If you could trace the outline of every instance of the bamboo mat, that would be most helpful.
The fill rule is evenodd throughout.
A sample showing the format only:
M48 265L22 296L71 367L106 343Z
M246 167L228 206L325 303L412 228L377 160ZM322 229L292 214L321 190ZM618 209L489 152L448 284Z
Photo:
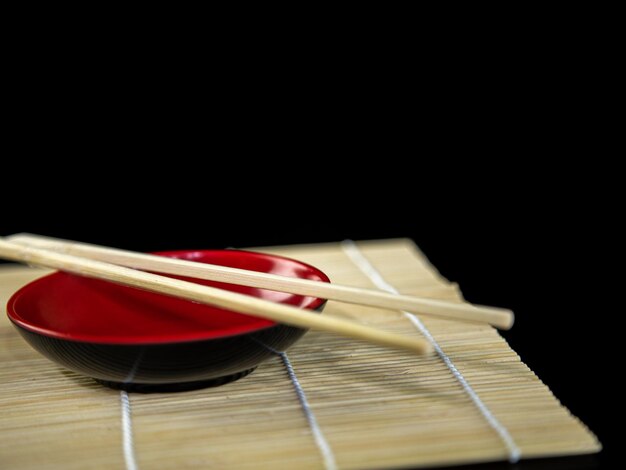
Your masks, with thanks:
M39 355L20 338L4 314L0 320L0 468L120 468L160 469L187 468L349 469L423 467L515 459L518 451L522 458L596 453L601 445L588 429L565 409L493 328L422 317L420 322L402 313L329 302L323 314L350 318L408 335L430 334L442 353L426 359L318 332L310 332L284 355L274 357L244 379L219 387L173 394L128 394L131 420L123 432L120 392L104 388L92 380L63 369ZM391 286L403 293L463 301L457 286L442 278L410 240L386 240L346 245L339 244L262 248L266 252L290 256L317 266L339 284L384 288ZM24 267L0 266L0 302L4 305L14 290L46 271Z

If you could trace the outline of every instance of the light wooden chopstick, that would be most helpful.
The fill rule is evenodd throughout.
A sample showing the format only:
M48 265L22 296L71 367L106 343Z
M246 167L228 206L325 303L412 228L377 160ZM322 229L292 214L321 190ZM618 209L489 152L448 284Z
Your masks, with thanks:
M0 258L56 269L88 277L102 279L116 283L212 305L298 327L315 329L335 333L385 346L408 350L422 355L432 352L432 347L427 341L376 329L350 321L334 317L320 315L288 305L276 303L222 289L214 288L95 260L39 248L30 247L7 241L0 236Z
M511 310L493 307L480 306L464 303L455 303L406 295L393 294L376 290L353 287L277 275L165 257L40 236L29 234L18 234L7 237L9 241L29 246L37 247L148 271L164 273L279 291L395 310L400 310L452 319L488 323L501 329L510 329L514 321L514 316Z

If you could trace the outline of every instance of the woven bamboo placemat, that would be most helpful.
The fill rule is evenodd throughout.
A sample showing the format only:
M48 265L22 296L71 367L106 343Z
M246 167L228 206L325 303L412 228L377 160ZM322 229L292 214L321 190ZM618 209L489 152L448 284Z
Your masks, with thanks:
M589 430L566 410L493 328L424 317L417 319L403 313L329 302L323 314L350 318L408 335L428 335L440 348L437 355L425 358L311 331L284 355L278 355L244 379L219 387L173 394L122 394L55 365L35 352L20 338L4 314L0 319L0 467L5 468L160 468L375 468L424 467L523 458L596 453L601 445ZM409 239L355 243L263 248L262 251L293 257L317 266L338 283L365 287L394 288L403 293L463 301L458 287L442 278ZM24 267L0 266L0 302L4 305L13 291L46 271Z

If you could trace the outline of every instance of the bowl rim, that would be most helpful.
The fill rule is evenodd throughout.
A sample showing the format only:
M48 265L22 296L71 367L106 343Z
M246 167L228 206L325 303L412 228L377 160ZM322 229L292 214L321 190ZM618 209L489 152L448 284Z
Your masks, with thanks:
M14 325L29 332L51 338L81 343L85 343L120 346L128 346L167 345L224 339L242 336L272 328L280 324L271 320L250 316L250 322L232 327L227 327L211 330L207 333L179 334L177 338L168 339L151 336L142 337L119 337L84 335L72 333L65 333L52 329L36 325L21 317L15 308L16 304L22 296L29 295L31 290L38 288L41 283L52 277L63 275L76 276L62 271L56 271L31 281L16 291L9 299L7 303L7 316ZM260 258L278 259L290 262L294 262L311 271L324 282L331 282L328 276L318 268L302 261L279 255L246 250L216 249L190 249L186 250L172 250L153 252L152 254L168 256L187 253L199 253L206 254L210 253L227 252L240 253ZM310 299L302 308L313 311L321 308L327 300L322 298L307 296L301 296Z

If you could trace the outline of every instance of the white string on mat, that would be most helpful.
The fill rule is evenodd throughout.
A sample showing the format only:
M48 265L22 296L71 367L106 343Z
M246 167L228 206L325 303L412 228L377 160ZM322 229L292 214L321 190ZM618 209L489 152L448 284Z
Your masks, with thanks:
M337 470L335 458L331 448L320 428L303 389L296 375L292 365L286 354L270 347L253 338L251 339L261 344L272 352L280 357L291 381L306 419L309 425L316 444L323 458L325 470ZM120 393L122 438L124 458L127 470L138 470L134 446L132 425L131 408L129 397L127 392L123 390ZM143 354L141 354L131 372L126 380L126 383L132 380L137 365Z
M420 319L411 313L403 311L403 315L416 327L432 345L437 354L443 361L491 427L495 430L507 448L509 462L514 463L518 462L521 456L521 452L507 429L492 413L444 351ZM341 244L343 251L352 261L379 289L398 294L397 290L385 280L380 273L363 254L354 241L345 239Z
M294 369L286 353L277 350L267 345L252 336L251 339L280 357L291 381L297 397L310 428L316 444L322 456L325 470L336 470L337 466L334 454L330 446L317 422L316 418L311 408L305 393L298 379Z
M294 387L295 391L313 435L316 444L322 455L325 469L328 470L336 470L337 466L333 451L321 430L318 424L314 414L310 406L304 391L296 375L291 363L286 354L283 352L279 354L290 378Z
M126 468L128 470L138 470L134 448L130 400L127 392L123 390L120 393L122 432L122 437L123 451Z

